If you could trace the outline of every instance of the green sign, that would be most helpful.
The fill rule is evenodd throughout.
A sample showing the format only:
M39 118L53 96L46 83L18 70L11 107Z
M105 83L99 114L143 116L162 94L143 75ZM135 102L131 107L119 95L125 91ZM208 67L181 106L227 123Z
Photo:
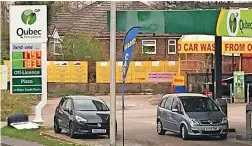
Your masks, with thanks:
M23 68L23 60L12 60L12 68L14 69L19 68Z
M245 91L245 86L244 75L244 71L235 71L233 72L234 78L234 84L233 82L234 86L234 97L237 99L244 99L245 97L245 93L244 95Z
M12 81L13 85L41 85L41 77L32 77L28 78L12 78Z
M12 86L12 93L16 94L14 93L25 94L41 94L42 92L42 86Z
M12 76L41 76L42 75L41 68L37 68L33 69L12 69Z
M251 14L252 16L252 10L242 10L236 9L234 10L221 10L217 24L217 26L216 31L217 35L226 36L252 36L252 19Z
M126 32L134 26L139 26L141 27L140 31L143 33L169 34L203 34L208 35L231 36L245 36L249 37L252 36L252 10L241 10L236 10L182 10L178 10L156 11L117 11L116 18L116 30ZM108 10L107 15L107 25L108 31L110 28L110 13Z
M23 59L23 52L12 52L12 59Z
M23 94L21 93L27 94L25 93L34 94L41 94L42 92L42 68L41 62L42 64L41 51L42 53L41 47L41 43L12 43L11 46L11 70L12 74L11 79L11 93L16 93ZM22 19L25 24L33 24L36 20L36 14L29 10L25 10L22 15Z

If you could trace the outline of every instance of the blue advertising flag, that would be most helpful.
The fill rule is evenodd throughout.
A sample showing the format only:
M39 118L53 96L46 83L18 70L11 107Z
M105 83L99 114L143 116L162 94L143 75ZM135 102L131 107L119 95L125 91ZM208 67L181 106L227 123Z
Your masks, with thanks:
M135 46L137 34L138 34L140 27L134 27L130 29L127 33L124 40L124 46L122 58L123 66L123 74L122 79L123 77L123 82L124 82L127 75L128 68L130 63L131 57L132 59L132 54Z
M132 53L133 53L136 41L136 38L139 31L140 27L132 27L127 33L124 40L124 45L122 59L123 64L122 71L123 72L122 79L123 79L122 84L122 117L123 137L123 146L124 146L124 91L125 81L127 74L128 68L132 57Z

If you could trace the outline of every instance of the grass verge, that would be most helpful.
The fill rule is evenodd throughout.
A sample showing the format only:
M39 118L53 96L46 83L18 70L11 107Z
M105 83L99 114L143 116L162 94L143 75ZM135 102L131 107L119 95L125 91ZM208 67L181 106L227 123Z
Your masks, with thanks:
M39 96L35 95L28 95L30 94L24 95L13 95L6 91L1 91L1 121L5 121L8 116L15 113L22 113L31 114L33 109L31 108L37 103L38 103Z
M44 136L40 134L40 130L36 129L28 130L18 130L13 128L5 127L1 129L1 135L10 137L18 139L26 140L27 141L36 142L43 145L48 146L88 146L86 145L81 145L69 142L56 139L50 137Z

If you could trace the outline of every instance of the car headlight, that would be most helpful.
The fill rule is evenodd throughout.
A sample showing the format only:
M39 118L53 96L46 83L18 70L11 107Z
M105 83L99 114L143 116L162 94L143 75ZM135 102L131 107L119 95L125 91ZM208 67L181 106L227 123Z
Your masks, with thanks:
M190 121L192 125L199 125L199 122L195 119L194 118L190 118Z
M228 124L228 121L226 117L225 116L222 120L222 123L226 124L227 122Z
M77 115L76 114L75 118L77 121L78 122L87 122L87 119L85 119Z

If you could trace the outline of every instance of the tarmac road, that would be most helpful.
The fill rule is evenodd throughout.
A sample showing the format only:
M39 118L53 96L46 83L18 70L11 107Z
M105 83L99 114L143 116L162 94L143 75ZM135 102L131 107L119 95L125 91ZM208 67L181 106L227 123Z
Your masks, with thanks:
M197 137L187 141L182 140L179 136L171 133L161 136L156 133L156 105L151 105L147 99L150 97L144 96L126 96L125 125L125 146L214 146L212 145L221 146L246 146L249 144L238 143L235 139L237 133L230 133L227 140L220 140L217 138L201 138ZM239 133L245 132L245 104L232 104L229 108L229 122L232 127L237 129ZM91 138L93 139L87 138L71 139L64 134L54 134L53 130L46 133L48 134L57 137L72 141L78 143L88 143L92 144L105 146L109 146L109 139L105 137L101 137L97 139ZM52 126L53 122L53 112L59 100L59 99L48 100L48 104L43 112L43 116L46 125ZM122 145L122 120L120 106L120 95L117 102L117 110L118 132L119 136L118 140L117 145ZM103 96L102 99L109 104L109 96Z

